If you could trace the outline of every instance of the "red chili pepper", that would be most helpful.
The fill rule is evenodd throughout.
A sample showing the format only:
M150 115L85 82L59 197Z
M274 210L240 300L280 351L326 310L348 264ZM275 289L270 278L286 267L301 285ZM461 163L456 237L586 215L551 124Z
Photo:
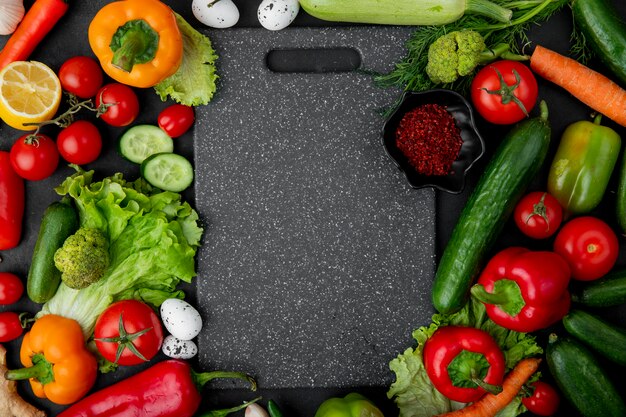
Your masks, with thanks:
M4 151L0 151L0 250L5 250L13 248L19 244L21 238L25 199L25 193L24 180L16 174L11 165L9 153Z
M246 380L252 384L252 389L256 390L256 383L251 377L243 373L218 371L202 373L195 373L187 362L180 360L167 360L157 363L143 371L94 393L84 398L59 414L58 417L192 417L198 409L201 402L200 388L209 381L216 378L234 378Z
M568 264L561 256L553 252L543 251L532 251L519 247L512 247L499 252L489 261L471 292L474 297L485 304L487 314L495 323L508 329L520 332L532 332L545 328L561 319L570 309L570 296L567 289L571 274Z
M0 70L12 62L26 60L37 46L51 30L68 9L68 4L66 0L36 0L26 14L16 30L11 36L0 53Z
M501 386L505 371L505 358L497 343L487 332L473 327L446 326L440 328L426 341L423 352L425 369L432 383L439 392L449 399L460 402L474 402L480 398L488 392L497 393L502 391Z

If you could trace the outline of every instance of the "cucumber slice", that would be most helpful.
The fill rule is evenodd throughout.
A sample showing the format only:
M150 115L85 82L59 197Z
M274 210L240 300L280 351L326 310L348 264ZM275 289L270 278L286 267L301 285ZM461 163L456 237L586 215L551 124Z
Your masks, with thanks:
M141 175L153 186L166 191L179 192L183 191L192 184L194 177L194 171L190 162L183 156L173 153L158 153L146 158L141 165Z
M118 145L118 149L123 157L135 163L140 164L148 157L154 154L174 151L174 142L160 127L148 124L140 124L127 129L121 136Z

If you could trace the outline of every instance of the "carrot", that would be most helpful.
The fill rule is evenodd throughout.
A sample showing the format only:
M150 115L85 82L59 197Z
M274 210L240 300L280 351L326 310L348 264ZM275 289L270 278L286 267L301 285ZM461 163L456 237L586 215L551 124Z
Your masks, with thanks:
M507 406L518 394L524 385L533 374L538 370L541 359L537 358L527 358L522 360L509 372L504 381L502 386L503 390L498 394L487 393L479 400L467 406L462 409L442 414L436 417L492 417Z
M66 12L69 7L66 0L36 0L26 14L16 30L11 36L0 53L0 70L12 62L26 60L37 46Z
M537 45L530 59L530 67L537 74L543 78L560 86L589 107L611 119L622 126L626 126L626 91L610 79L578 62L546 48Z

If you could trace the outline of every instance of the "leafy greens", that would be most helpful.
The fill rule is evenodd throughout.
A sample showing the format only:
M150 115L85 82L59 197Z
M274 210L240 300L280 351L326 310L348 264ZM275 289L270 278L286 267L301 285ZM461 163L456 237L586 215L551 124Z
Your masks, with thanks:
M74 201L82 227L95 228L103 232L109 239L110 265L101 279L87 288L76 290L61 284L54 297L45 303L40 314L56 314L75 319L81 326L86 338L92 334L97 317L113 302L124 299L138 299L157 307L167 298L184 298L184 293L176 288L181 281L190 282L195 275L195 255L201 239L203 230L198 224L198 214L187 202L183 202L180 194L155 189L142 179L127 183L120 172L95 183L93 179L94 171L79 170L55 189L58 194L70 196Z
M216 70L215 63L217 56L208 37L205 36L196 30L179 15L175 13L177 23L183 37L183 60L177 72L159 83L153 88L164 102L168 97L181 104L190 106L207 105L211 100L216 90L216 81L218 77Z
M479 328L488 332L496 341L504 353L507 369L511 369L523 358L540 355L544 350L537 344L534 337L528 334L511 331L497 325L487 317L483 303L470 300L466 306L458 312L451 315L437 314L433 315L431 325L418 328L412 335L419 345L415 348L409 348L390 362L390 369L394 372L396 377L387 394L389 398L393 398L400 411L399 417L429 417L463 407L465 404L453 403L436 390L425 371L422 354L424 344L440 326L455 325ZM501 417L514 417L525 411L519 397L497 415Z

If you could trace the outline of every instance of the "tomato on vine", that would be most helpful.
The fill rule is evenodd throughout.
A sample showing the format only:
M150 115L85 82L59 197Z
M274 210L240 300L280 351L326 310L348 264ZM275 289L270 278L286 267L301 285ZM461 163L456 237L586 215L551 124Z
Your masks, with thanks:
M538 85L535 77L532 72L527 66L520 62L508 60L500 60L485 66L475 76L471 85L471 98L475 108L482 117L489 122L503 125L512 124L524 119L535 106L538 95Z
M91 122L84 120L79 120L72 123L61 131L57 138L57 145L60 155L68 162L78 165L82 165L90 163L96 160L100 154L102 147L102 140L101 135L97 127Z
M522 233L534 239L544 239L550 237L557 231L561 224L563 217L563 210L558 201L553 196L546 192L538 191L527 193L516 205L513 216L514 222Z
M131 87L120 83L111 83L104 86L96 93L95 100L95 104L101 119L108 124L115 127L120 127L129 125L135 120L139 113L140 107L137 95Z
M108 307L97 319L94 332L94 337L97 349L104 358L119 365L134 365L146 362L155 356L159 351L164 339L162 326L159 317L151 307L141 301L133 300L121 300Z
M65 61L60 68L58 74L62 88L67 92L71 93L80 98L89 98L94 97L103 84L103 72L99 64L95 59L85 56L75 56Z
M25 134L16 140L10 151L10 158L13 168L18 175L27 180L35 181L47 178L53 174L58 166L59 158L59 154L56 143L48 136L41 134Z

